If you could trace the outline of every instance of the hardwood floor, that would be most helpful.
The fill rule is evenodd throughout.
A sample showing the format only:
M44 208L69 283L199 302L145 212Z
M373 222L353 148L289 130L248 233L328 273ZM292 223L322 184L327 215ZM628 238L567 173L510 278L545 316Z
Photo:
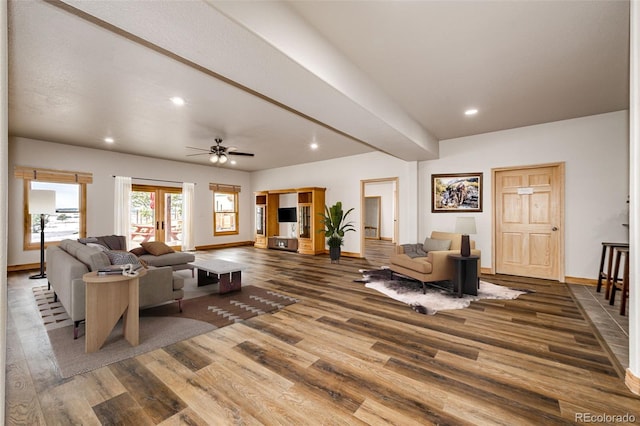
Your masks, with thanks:
M266 314L95 371L61 380L30 289L37 284L24 273L10 273L8 293L7 424L51 425L68 424L194 425L255 424L456 424L574 424L580 415L632 415L640 421L640 399L626 389L618 363L613 359L565 285L536 279L511 280L504 277L484 277L489 281L535 291L516 300L474 301L469 308L425 316L358 283L359 270L386 264L388 245L380 244L364 259L342 258L339 264L331 264L327 256L314 256L245 247L198 253L198 258L214 257L248 264L242 281L288 294L301 300L272 315Z

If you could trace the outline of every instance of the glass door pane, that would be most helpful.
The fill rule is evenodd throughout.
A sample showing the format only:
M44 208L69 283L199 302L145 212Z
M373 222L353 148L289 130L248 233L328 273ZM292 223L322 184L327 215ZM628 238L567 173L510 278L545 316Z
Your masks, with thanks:
M256 206L256 217L255 221L256 225L256 234L259 235L265 235L265 206L261 205L257 205L259 206Z
M164 194L164 239L165 243L171 246L182 246L182 234L183 198L181 193L165 193Z
M305 204L304 205L300 204L298 207L299 213L299 225L298 223L299 231L299 238L311 238L311 205Z
M156 204L156 191L143 191L135 190L131 192L131 230L129 238L129 247L135 247L141 243L156 240L155 229L156 231L156 216L155 212Z

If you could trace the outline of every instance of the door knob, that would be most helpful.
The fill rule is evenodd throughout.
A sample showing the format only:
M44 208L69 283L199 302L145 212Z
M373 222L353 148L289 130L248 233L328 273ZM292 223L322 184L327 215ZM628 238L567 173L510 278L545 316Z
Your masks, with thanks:
M552 227L552 231L557 231L558 229L558 227L554 227L556 226Z

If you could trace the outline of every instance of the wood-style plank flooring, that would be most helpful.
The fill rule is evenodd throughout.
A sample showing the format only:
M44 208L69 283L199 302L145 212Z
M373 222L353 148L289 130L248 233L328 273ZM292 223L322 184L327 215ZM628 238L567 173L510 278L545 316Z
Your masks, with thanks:
M483 277L489 281L535 291L516 300L474 302L469 308L424 316L354 281L360 277L359 270L387 264L389 244L378 244L364 259L342 258L339 264L331 264L327 256L313 256L244 247L198 253L199 258L214 257L248 264L243 281L291 295L301 300L272 315L262 315L71 379L61 379L29 288L39 284L22 273L9 274L9 294L6 420L8 424L49 425L83 424L172 425L282 424L287 425L356 424L451 424L508 425L573 424L584 415L632 415L640 422L640 398L627 390L620 369L564 284L538 280L501 277Z

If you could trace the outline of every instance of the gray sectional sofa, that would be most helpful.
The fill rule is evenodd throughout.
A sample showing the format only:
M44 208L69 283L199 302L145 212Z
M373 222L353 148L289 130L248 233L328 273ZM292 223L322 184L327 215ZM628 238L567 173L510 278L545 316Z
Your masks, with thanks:
M85 318L85 284L81 277L86 273L111 265L108 255L102 250L79 242L75 240L62 240L58 246L51 245L47 248L46 257L46 271L48 280L57 297L74 323L74 338L78 338L78 326ZM147 274L140 278L139 285L140 296L139 303L141 308L175 300L181 309L181 300L184 295L184 279L179 275L173 273L173 266L149 266Z

